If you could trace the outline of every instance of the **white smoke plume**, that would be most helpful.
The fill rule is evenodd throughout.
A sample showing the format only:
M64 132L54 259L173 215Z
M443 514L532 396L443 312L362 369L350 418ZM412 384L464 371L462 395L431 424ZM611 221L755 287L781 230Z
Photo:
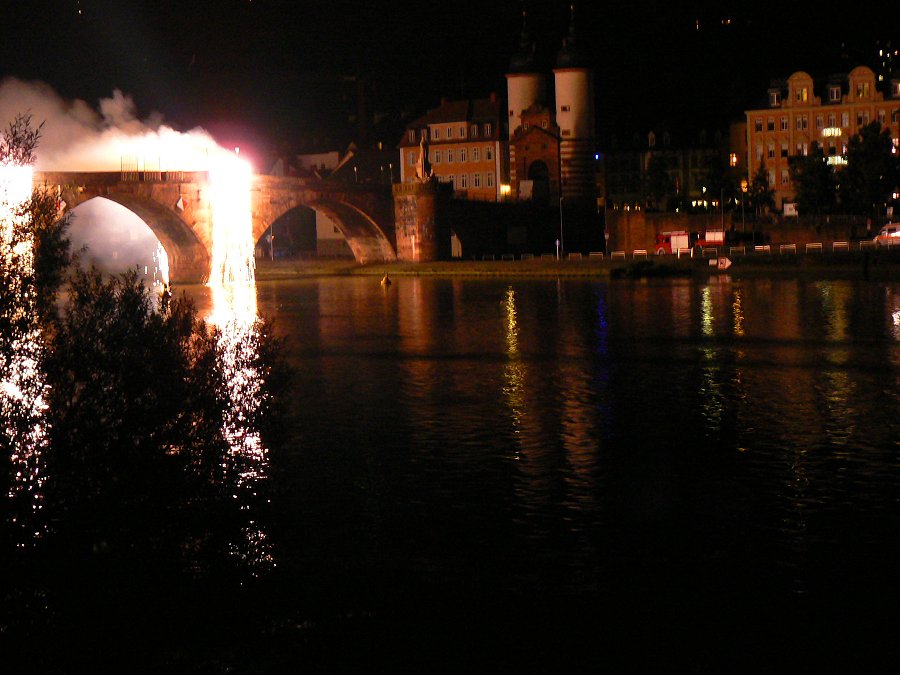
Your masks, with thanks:
M66 100L45 83L8 77L0 81L0 126L5 126L20 113L31 113L34 126L43 123L41 140L37 150L36 169L44 171L119 171L124 163L137 162L139 169L170 171L208 171L210 157L224 151L205 130L199 128L186 132L180 132L164 124L162 116L156 112L140 120L133 99L117 89L110 97L99 101L97 110L81 99Z

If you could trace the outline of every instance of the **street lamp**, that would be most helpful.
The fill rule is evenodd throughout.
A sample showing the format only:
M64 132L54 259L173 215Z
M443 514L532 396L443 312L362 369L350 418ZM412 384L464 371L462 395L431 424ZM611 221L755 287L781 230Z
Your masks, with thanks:
M744 196L748 189L748 182L746 178L741 180L741 199L742 229L742 233L746 232L745 231L745 227L744 204Z
M561 194L559 201L560 223L560 234L558 254L557 257L559 257L559 249L562 249L564 251L563 224L563 197Z

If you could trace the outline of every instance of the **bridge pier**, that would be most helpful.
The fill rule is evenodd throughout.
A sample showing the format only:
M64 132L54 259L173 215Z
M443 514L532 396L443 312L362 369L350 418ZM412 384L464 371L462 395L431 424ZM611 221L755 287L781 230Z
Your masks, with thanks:
M449 234L442 238L438 226L438 203L440 195L440 186L435 180L427 182L411 182L394 184L393 188L397 260L409 262L432 262L447 256L444 248L449 246Z

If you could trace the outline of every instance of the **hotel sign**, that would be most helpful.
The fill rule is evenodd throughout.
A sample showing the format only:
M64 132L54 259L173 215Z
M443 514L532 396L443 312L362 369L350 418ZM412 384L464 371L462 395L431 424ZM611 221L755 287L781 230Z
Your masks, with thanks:
M839 127L828 127L824 128L822 133L823 137L840 137L842 134L842 129Z

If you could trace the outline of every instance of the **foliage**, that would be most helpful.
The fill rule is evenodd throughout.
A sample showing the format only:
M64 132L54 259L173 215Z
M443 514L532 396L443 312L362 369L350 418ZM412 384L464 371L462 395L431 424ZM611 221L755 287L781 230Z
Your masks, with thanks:
M879 122L875 121L860 128L859 132L850 139L847 148L847 163L839 175L839 197L844 212L865 215L877 215L882 213L892 193L900 183L900 161L892 151L892 141L889 129L882 129Z
M0 134L0 163L22 166L33 165L36 159L35 152L40 139L43 122L35 128L32 122L32 115L28 113L19 113Z
M645 204L649 210L666 210L668 199L675 194L675 184L668 172L666 160L658 155L654 154L649 157L643 188Z
M774 189L770 187L768 173L764 163L761 162L757 170L754 174L748 187L747 197L749 205L758 215L762 214L768 209L774 208Z
M739 179L734 171L719 153L711 157L706 162L703 181L710 199L719 200L724 204L733 204L738 196L739 188Z
M789 161L789 168L792 182L796 190L794 199L798 207L799 213L806 215L816 215L834 213L836 205L836 188L837 184L833 166L827 163L823 148L814 140L810 147L808 155L791 157Z

